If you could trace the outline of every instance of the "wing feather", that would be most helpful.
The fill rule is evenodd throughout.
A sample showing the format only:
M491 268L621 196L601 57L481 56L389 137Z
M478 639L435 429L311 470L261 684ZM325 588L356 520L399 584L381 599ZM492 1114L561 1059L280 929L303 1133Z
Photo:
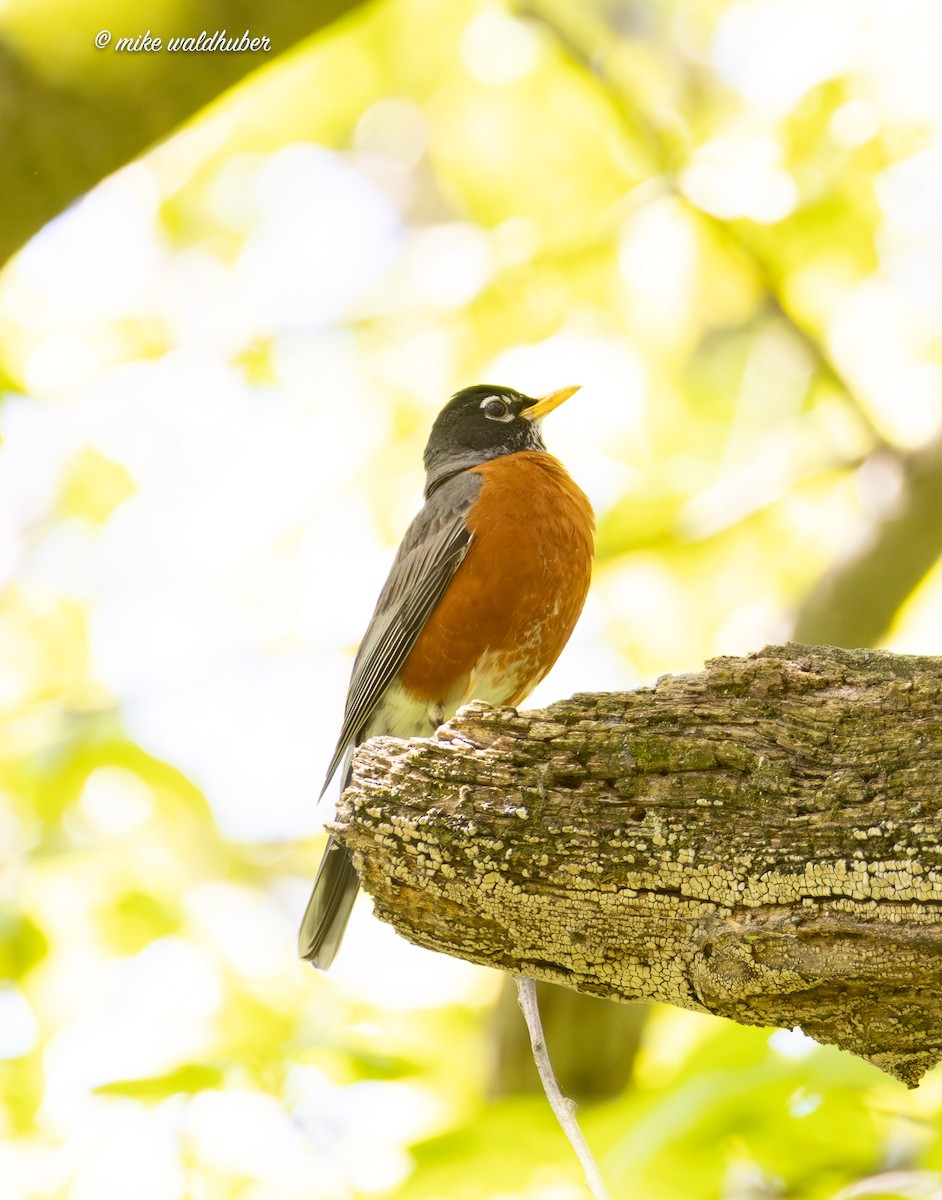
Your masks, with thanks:
M464 521L481 485L481 475L465 471L442 486L429 499L409 527L398 552L355 660L348 692L343 723L321 794L322 796L350 746L355 745L387 689L406 660L428 618L440 600L470 546L471 536Z

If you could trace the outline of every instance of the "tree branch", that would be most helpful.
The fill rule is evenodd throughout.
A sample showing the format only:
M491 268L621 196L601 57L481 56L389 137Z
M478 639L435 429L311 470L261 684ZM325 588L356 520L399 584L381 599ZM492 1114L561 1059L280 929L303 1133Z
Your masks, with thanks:
M375 739L359 749L335 830L353 852L378 913L414 943L615 1000L655 999L757 1025L801 1026L811 1036L855 1052L910 1085L942 1057L942 920L937 916L942 899L942 659L787 645L741 659L713 659L702 674L662 678L654 688L615 694L584 694L529 714L473 703L428 740Z
M864 537L818 581L806 597L797 614L793 636L800 642L822 641L849 647L874 644L885 636L898 610L936 563L942 550L942 522L937 517L942 508L942 436L920 448L892 458L899 471L899 494L882 508Z
M9 40L0 39L0 193L3 197L3 220L0 224L0 264L66 206L104 178L167 135L250 72L269 63L305 37L357 7L363 0L322 0L316 5L299 4L296 0L273 0L263 7L252 0L185 0L148 9L146 19L128 13L114 24L112 43L104 51L95 48L95 35L111 21L90 14L79 34L69 26L70 66L51 75L43 61L33 62ZM120 53L114 48L119 37L141 35L149 28L164 40L225 30L237 39L247 30L270 39L269 53Z

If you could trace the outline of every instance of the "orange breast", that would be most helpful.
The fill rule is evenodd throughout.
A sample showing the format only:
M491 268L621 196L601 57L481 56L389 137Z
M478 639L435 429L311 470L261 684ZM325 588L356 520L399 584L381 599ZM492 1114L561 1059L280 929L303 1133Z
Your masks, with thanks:
M398 678L406 691L449 710L475 696L498 703L517 704L545 676L563 649L582 609L590 581L594 520L590 503L559 461L544 452L526 451L494 459L474 469L484 480L467 526L474 536L468 552L406 660Z

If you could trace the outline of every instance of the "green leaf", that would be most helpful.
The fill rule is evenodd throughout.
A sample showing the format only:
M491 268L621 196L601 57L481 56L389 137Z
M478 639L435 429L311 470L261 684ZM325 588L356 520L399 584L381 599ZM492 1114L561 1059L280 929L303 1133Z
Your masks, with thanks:
M103 935L108 944L117 954L130 955L137 953L152 941L177 931L181 918L178 912L155 894L133 889L125 893L99 915L99 924Z
M46 956L48 949L48 942L42 930L29 918L17 915L1 915L0 920L0 978L19 979Z
M224 1081L222 1068L206 1064L187 1064L163 1075L135 1079L117 1080L94 1088L95 1094L124 1096L148 1103L156 1103L176 1094L191 1094L220 1087Z

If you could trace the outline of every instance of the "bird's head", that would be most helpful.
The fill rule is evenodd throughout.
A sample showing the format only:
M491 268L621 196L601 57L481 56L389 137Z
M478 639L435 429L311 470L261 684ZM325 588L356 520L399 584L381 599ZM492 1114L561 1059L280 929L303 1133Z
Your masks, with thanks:
M436 418L425 450L424 459L427 474L426 497L448 477L497 457L526 450L546 450L541 433L542 418L580 389L572 385L535 399L509 387L481 384L460 390L448 402Z

